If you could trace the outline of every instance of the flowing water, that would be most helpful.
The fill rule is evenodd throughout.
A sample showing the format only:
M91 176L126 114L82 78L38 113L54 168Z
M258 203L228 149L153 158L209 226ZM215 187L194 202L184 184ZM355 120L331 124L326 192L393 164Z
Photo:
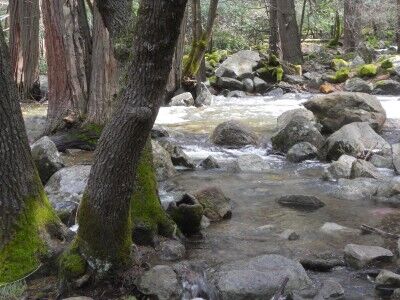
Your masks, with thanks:
M165 107L161 109L156 123L167 128L171 135L171 139L181 145L186 153L198 163L211 154L222 165L222 169L208 170L182 171L177 177L161 185L163 201L167 202L172 200L171 192L165 192L173 187L175 191L191 191L210 185L218 185L233 201L233 216L231 220L213 224L205 231L204 240L190 242L188 247L189 259L198 259L205 260L212 266L216 267L223 263L264 254L279 254L296 259L312 253L331 252L342 256L344 246L349 243L356 243L368 245L384 245L384 241L376 235L343 234L333 235L323 233L320 229L325 222L332 222L352 228L359 228L361 224L378 225L387 217L400 212L400 210L373 203L370 199L350 199L338 196L336 183L328 183L321 180L324 164L314 161L309 161L299 164L288 163L284 158L268 154L269 142L275 127L277 116L290 109L300 108L309 95L303 95L286 95L282 98L276 99L269 97L234 98L216 97L212 106L202 108L186 107ZM258 132L263 142L261 147L248 147L238 150L222 148L211 144L208 137L217 124L230 119L237 119L250 126ZM346 290L346 299L379 299L374 290L374 285L363 276L357 276L355 271L341 267L330 273L308 273L317 282L330 277L336 278ZM291 194L316 195L327 205L314 212L306 213L279 206L275 201L277 197ZM239 156L248 153L258 154L267 162L270 168L264 171L255 173L233 173L229 171L229 164ZM388 114L388 118L400 119L400 101L394 97L379 97ZM278 236L286 229L294 229L300 236L300 240L289 241Z
M344 234L334 235L323 233L320 229L325 222L332 222L352 228L359 228L362 223L375 226L394 215L400 215L400 210L376 204L368 198L353 199L344 197L338 197L338 188L335 183L328 183L320 180L324 164L316 161L307 161L300 164L289 163L282 157L268 154L270 138L275 128L277 117L285 111L302 107L302 103L310 96L306 94L296 95L289 95L280 98L264 97L234 98L215 97L214 102L211 106L201 108L189 107L162 107L156 123L168 129L172 140L182 146L185 152L198 163L210 155L217 159L222 168L213 170L203 170L199 167L194 171L180 170L178 176L160 184L160 194L164 204L178 197L180 193L193 191L206 186L215 185L221 188L233 202L233 219L212 224L204 231L204 239L188 242L188 259L205 260L212 268L231 261L267 254L278 254L297 259L309 254L328 251L341 255L345 244L356 243L368 245L384 245L384 241L377 235ZM247 147L237 150L223 148L210 144L209 135L218 124L229 119L239 120L253 128L262 138L261 147ZM346 290L346 299L379 299L374 290L374 285L364 276L358 276L354 270L341 267L329 273L308 273L317 282L330 277L336 278ZM316 195L327 205L314 212L301 212L280 206L274 201L277 197L291 194ZM257 154L263 157L270 169L255 173L232 173L228 165L241 155L250 153ZM43 107L23 108L28 130L31 136L40 131L37 127L41 127L45 111ZM387 112L389 118L400 120L400 101L395 97L379 97ZM301 237L295 241L289 241L279 236L286 229L295 230Z

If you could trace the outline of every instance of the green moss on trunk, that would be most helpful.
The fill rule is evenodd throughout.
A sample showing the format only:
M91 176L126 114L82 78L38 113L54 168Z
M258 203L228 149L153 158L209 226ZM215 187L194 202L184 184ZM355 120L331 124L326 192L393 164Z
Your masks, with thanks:
M159 198L157 190L157 184L154 166L153 163L153 158L150 139L144 150L137 170L136 189L132 197L131 206L131 215L133 223L133 237L137 241L143 238L136 235L144 233L150 235L147 239L151 239L151 235L160 234L169 237L173 236L176 229L175 223L171 220L162 207Z
M15 233L11 240L5 246L0 252L0 284L14 281L23 277L38 268L43 260L48 256L48 246L44 240L44 236L49 225L60 224L59 220L48 201L40 182L37 182L41 189L37 194L26 198L24 202L24 208L17 221L15 227Z

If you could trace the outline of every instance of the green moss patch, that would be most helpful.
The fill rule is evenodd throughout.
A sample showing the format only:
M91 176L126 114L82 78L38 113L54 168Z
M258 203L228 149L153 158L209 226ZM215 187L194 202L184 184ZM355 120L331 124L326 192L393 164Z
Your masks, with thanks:
M86 262L80 254L77 246L75 241L63 254L60 258L60 275L62 279L70 279L77 278L85 274L86 270Z
M385 59L385 60L381 62L381 68L387 70L393 68L393 64L389 59Z
M337 58L336 58L331 61L331 68L336 71L338 71L342 69L347 68L349 67L349 63L343 59Z
M362 66L361 66L358 72L358 75L361 77L372 77L376 76L378 71L378 67L376 65L372 64L367 64Z

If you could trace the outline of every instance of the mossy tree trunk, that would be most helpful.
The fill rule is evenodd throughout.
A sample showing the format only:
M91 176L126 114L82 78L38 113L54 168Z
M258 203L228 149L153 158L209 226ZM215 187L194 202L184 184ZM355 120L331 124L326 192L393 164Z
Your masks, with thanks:
M90 174L87 188L81 203L78 216L79 228L76 244L79 252L94 270L99 274L124 267L130 260L132 240L132 223L131 202L135 189L135 182L140 158L157 115L165 89L180 28L187 0L141 0L133 45L132 61L127 75L128 79L127 86L118 102L118 106L111 120L104 129L100 138L95 156L95 161ZM101 1L102 5L110 7L122 1ZM108 14L108 11L99 9L101 13Z
M293 64L302 64L303 60L301 48L301 41L298 26L296 19L296 13L294 0L277 0L279 29L281 45L282 49L283 59Z
M204 59L208 44L209 44L212 36L212 32L215 21L217 14L219 0L210 0L210 4L207 21L206 29L203 31L201 27L201 19L198 18L200 7L200 0L193 0L192 9L192 13L195 17L194 18L195 20L193 28L196 33L193 38L192 47L190 52L189 57L184 67L183 78L191 78L197 75L200 69L202 62Z
M12 0L9 2L10 20L10 40L11 66L14 79L17 84L19 93L22 101L29 99L40 99L39 78L39 20L40 16L39 5L39 0Z
M8 49L5 43L2 29L0 28L0 128L0 255L0 283L8 283L21 278L38 268L49 252L49 246L45 240L55 228L60 228L60 222L53 211L45 195L42 184L32 159L17 94L17 89L12 79L10 68L10 58L8 54Z

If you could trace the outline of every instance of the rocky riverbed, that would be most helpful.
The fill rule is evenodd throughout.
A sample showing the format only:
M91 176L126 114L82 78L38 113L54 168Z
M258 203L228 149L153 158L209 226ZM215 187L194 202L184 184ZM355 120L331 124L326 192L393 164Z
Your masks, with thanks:
M396 97L379 97L377 101L385 118L376 111L376 103L370 104L375 110L368 117L363 111L372 111L366 103L352 109L357 110L350 121L336 122L322 122L327 119L304 110L303 104L312 96L308 94L287 94L279 97L269 96L236 98L212 97L210 105L200 107L174 106L162 108L153 131L155 160L157 166L161 201L166 209L187 194L204 203L204 191L214 187L224 195L217 197L214 190L212 199L218 199L201 220L201 232L186 239L184 249L179 241L159 241L156 252L151 255L152 268L138 281L138 288L144 294L157 294L160 299L268 299L272 297L287 277L289 281L284 292L294 299L379 299L391 294L399 285L396 262L399 252L396 239L376 234L362 234L360 228L363 224L395 234L400 234L400 179L396 175L397 147L392 145L400 142L400 100ZM69 150L60 156L67 167L58 171L47 181L46 190L54 206L63 213L63 220L72 226L75 220L71 217L83 191L90 167L91 152ZM43 122L45 106L23 107L29 135L33 141ZM347 145L352 139L348 136L356 133L355 144L367 136L366 132L376 138L371 146L365 141L357 148L344 147L339 155L336 150L325 152L322 160L320 151L333 136ZM348 125L355 126L345 137L338 137L337 131ZM326 153L337 153L326 161ZM291 151L292 159L288 160L285 153ZM302 109L300 113L287 112L295 109ZM309 130L304 135L298 133L305 128ZM276 138L281 131L283 138ZM340 157L346 153L350 158Z

